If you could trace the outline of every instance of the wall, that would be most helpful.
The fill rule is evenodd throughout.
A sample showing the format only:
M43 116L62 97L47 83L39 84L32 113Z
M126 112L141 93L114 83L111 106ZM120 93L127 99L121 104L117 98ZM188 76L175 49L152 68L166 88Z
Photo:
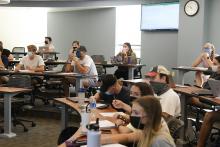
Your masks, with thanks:
M92 55L93 54L104 54L106 59L110 59L110 56L114 56L115 36L115 8L105 8L101 9L87 10L82 10L66 12L52 12L48 13L48 35L52 37L57 51L64 53L59 56L62 58L67 58L67 53L71 46L73 40L80 40L81 44L86 46L88 50L88 54Z
M10 49L10 51L13 47L18 46L25 46L25 47L30 44L40 45L44 40L44 36L46 36L47 32L47 14L46 10L38 8L39 9L33 8L1 8L0 11L1 24L0 31L1 36L0 40L3 41L4 47Z

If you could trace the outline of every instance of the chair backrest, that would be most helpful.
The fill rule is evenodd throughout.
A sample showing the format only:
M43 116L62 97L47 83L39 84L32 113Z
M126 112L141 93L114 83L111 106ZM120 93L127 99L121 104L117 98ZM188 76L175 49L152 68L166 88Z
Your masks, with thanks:
M23 54L13 54L15 53L25 53L25 47L15 47L12 49L12 53L14 56L15 59L21 58L25 55Z
M105 60L104 55L92 55L91 57L95 63L101 63Z
M136 58L137 60L137 64L141 64L141 58Z
M13 75L9 77L9 80L7 84L5 85L9 87L26 88L32 88L31 79L31 77L27 75Z

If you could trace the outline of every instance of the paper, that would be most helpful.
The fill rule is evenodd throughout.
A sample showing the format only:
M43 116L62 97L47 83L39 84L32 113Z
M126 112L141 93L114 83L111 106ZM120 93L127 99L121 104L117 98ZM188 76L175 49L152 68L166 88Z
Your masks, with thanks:
M19 70L19 72L28 73L33 72L35 71L27 70Z
M99 113L103 116L108 117L112 117L116 114L124 115L124 113L122 112L102 112L104 113Z
M100 129L111 129L116 127L115 124L107 120L99 120L99 125ZM95 121L91 121L90 123L97 123Z
M106 104L98 103L96 104L96 108L101 108L106 106Z
M190 86L176 84L176 87L183 88L189 87Z

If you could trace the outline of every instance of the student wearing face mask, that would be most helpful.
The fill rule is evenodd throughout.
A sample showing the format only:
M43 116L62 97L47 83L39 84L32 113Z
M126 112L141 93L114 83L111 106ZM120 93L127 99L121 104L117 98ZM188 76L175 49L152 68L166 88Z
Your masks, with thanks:
M82 74L87 74L92 76L91 78L85 79L83 81L83 86L86 88L96 86L96 83L98 79L98 75L97 70L95 64L92 59L88 54L87 56L87 51L85 47L86 46L81 46L77 49L76 54L76 56L74 56L71 63L72 68L73 66L74 72ZM75 85L75 78L67 78L62 82L67 82L67 84L65 85L71 84ZM68 88L63 88L66 89Z
M205 43L202 49L202 51L200 55L196 58L192 65L192 67L196 67L200 65L200 63L203 67L208 68L212 66L213 66L213 62L215 55L215 49L214 45L209 42ZM208 76L204 76L201 71L200 73L199 70L197 73L196 71L195 77L195 81L196 85L202 87L203 83L207 80Z
M126 104L130 105L130 94L129 89L121 84L113 74L106 74L108 75L104 75L101 79L102 83L100 90L100 92L97 92L94 96L94 97L97 101L102 100L106 103L111 105L114 100L119 100ZM115 108L119 111L124 111L123 109L119 109Z
M162 111L172 116L179 116L181 110L180 99L177 93L172 89L170 85L174 85L172 83L172 78L170 73L165 67L161 65L158 65L154 67L146 74L146 77L150 79L150 83L161 104L162 108Z
M45 65L43 60L41 56L37 55L36 56L37 47L34 45L31 45L27 46L28 51L26 56L24 56L16 67L15 70L15 72L18 72L22 67L23 66L25 70L28 70L36 72L42 72L44 71L44 67Z
M77 50L80 46L80 42L76 40L72 42L72 47L69 51L69 55L68 53L69 57L68 55L68 61L72 61L72 59L75 54Z
M141 82L136 83L132 84L132 85L130 89L130 98L131 100L135 100L138 97L149 95L154 95L154 93L152 87L147 83ZM130 114L131 112L131 106L125 103L120 100L114 100L112 103L113 106L118 109L124 109L127 114Z
M53 44L52 43L52 38L48 36L49 37L45 37L45 41L44 41L46 49L45 51L50 52L56 51L55 50L55 48Z
M130 117L130 121L131 123L136 129L134 132L130 133L106 135L102 135L101 138L101 143L103 144L118 143L125 144L129 143L133 143L133 146L144 147L175 147L175 144L169 132L169 130L166 123L162 118L162 109L159 100L153 96L145 96L143 97L137 98L133 103L132 108L132 112Z

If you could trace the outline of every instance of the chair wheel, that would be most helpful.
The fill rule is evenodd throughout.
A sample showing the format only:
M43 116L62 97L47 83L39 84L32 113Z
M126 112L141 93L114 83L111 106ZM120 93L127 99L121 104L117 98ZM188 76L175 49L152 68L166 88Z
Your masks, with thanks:
M30 126L35 127L36 125L36 123L32 123L32 125Z
M26 128L24 128L24 132L28 132L28 129Z

